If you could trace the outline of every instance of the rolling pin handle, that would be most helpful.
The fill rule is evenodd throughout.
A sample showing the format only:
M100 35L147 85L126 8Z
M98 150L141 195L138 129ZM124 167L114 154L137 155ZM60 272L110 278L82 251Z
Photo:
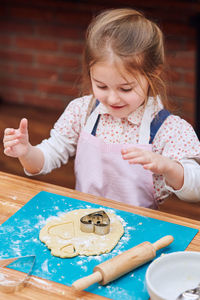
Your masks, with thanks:
M169 235L168 235L166 236L165 236L152 244L156 251L167 246L172 243L174 239L173 236Z
M103 280L101 272L97 271L95 271L95 272L88 276L82 278L76 281L72 284L72 288L73 287L77 290L81 291L84 290L93 284L99 282Z

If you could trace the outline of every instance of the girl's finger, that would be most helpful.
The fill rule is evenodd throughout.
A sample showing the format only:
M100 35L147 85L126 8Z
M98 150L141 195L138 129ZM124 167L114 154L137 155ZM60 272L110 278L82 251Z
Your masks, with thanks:
M147 170L151 170L153 167L153 165L151 164L145 164L144 163L143 168Z
M13 140L5 142L4 143L4 148L12 147L18 144L19 142L19 140L17 139Z
M4 131L5 136L6 135L10 135L14 133L15 131L15 129L11 128L6 128Z
M130 148L125 148L121 150L122 155L123 154L126 154L134 152L141 152L142 150L137 147L128 147Z
M152 163L152 161L147 157L135 157L137 158L133 158L129 159L129 163L132 164L141 164L143 165Z
M132 151L134 152L130 152L122 155L124 159L141 158L145 158L147 155L148 154L143 151Z
M143 162L137 159L132 159L128 160L129 164L143 164Z
M9 155L11 150L11 149L12 148L8 147L4 149L4 154Z
M18 138L18 134L13 134L15 135L5 135L3 139L3 143L5 143L13 140Z
M121 155L124 157L122 158L126 160L139 157L138 153L131 153L133 152Z
M19 129L22 134L26 134L28 130L28 120L25 118L23 118L20 122Z

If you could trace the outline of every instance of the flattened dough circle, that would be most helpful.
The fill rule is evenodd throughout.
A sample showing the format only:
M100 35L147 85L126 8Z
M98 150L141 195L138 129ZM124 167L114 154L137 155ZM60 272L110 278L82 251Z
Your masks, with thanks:
M110 252L116 245L124 232L123 226L119 219L114 213L106 212L110 219L110 232L107 234L102 236L94 233L88 233L80 231L80 221L81 217L94 212L99 211L99 209L77 209L69 212L54 220L49 221L45 226L41 229L39 237L42 242L45 243L48 248L51 249L51 254L62 258L73 257L79 255L84 255L88 256L93 255L98 255Z

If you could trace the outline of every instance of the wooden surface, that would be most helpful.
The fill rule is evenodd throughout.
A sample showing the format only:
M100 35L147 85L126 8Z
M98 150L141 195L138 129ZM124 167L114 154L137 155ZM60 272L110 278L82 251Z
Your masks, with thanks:
M0 224L5 221L40 191L46 191L94 203L107 206L126 211L174 223L200 229L200 221L186 218L153 210L143 208L135 207L99 197L81 193L74 190L31 179L2 172L0 172ZM10 300L14 299L27 300L49 300L53 299L57 300L62 299L84 300L97 299L108 299L103 297L86 292L74 291L72 287L70 287L46 280L31 276L26 287L21 290L11 294L6 294L0 290L0 299L4 300L6 299ZM200 251L200 233L198 233L187 248L187 250L196 251ZM24 277L23 273L12 270L12 276L17 276L17 278Z

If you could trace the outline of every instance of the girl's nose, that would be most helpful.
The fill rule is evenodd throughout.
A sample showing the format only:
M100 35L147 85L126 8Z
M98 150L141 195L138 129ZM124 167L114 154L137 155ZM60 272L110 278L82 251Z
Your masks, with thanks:
M114 105L120 102L119 98L116 92L112 91L110 91L108 97L107 96L107 101L109 105Z

